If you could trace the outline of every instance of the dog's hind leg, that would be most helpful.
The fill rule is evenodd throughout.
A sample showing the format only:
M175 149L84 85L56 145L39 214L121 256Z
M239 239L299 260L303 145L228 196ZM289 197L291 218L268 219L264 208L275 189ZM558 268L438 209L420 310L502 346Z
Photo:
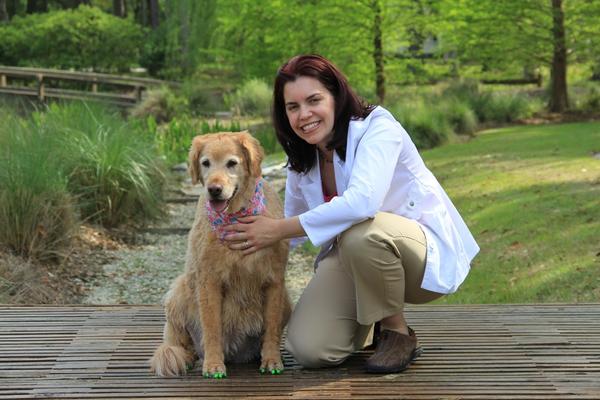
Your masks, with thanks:
M174 282L172 290L167 294L167 298L165 302L166 310L166 321L163 334L163 343L156 349L154 354L150 361L152 372L159 376L171 376L184 375L187 371L188 367L192 365L197 357L194 350L193 341L185 327L187 318L189 303L186 303L187 286L183 277L180 277Z

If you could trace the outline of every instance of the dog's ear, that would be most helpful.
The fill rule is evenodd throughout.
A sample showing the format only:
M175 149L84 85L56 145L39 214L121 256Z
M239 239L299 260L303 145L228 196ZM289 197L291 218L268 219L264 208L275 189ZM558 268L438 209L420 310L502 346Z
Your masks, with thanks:
M258 140L247 131L239 132L238 139L242 148L245 157L246 168L252 176L259 177L262 173L261 164L264 157L264 151Z
M189 164L188 168L191 176L192 184L196 184L199 182L202 184L204 184L202 177L200 173L199 158L203 148L207 140L206 135L199 135L193 138L189 155Z

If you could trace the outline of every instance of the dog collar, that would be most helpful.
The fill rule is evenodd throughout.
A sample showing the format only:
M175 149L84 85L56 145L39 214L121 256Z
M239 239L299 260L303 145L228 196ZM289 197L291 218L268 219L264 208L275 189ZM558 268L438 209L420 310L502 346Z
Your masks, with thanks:
M211 207L209 201L206 201L205 206L211 229L216 233L220 240L223 240L225 236L224 226L238 223L239 218L248 216L259 215L263 213L266 207L266 200L263 189L263 179L259 177L256 181L254 194L247 207L243 207L238 211L233 213L223 212L218 212Z

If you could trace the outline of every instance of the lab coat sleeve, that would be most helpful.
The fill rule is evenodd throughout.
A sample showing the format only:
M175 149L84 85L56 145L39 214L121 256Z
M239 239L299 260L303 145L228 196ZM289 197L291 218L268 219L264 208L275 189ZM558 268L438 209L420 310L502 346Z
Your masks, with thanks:
M311 242L316 246L323 244L357 223L372 217L379 211L389 190L401 149L402 143L401 127L397 123L385 118L379 118L371 123L357 145L346 151L355 151L355 156L347 188L342 194L334 198L330 202L322 204L300 215L299 220Z

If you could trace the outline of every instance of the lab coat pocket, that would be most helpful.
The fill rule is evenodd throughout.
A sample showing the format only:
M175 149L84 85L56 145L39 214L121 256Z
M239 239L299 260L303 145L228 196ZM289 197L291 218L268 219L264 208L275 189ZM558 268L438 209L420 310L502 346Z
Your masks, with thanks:
M425 206L424 201L426 196L425 189L420 187L419 185L413 185L409 190L408 194L405 201L401 209L401 215L402 215L410 219L417 220L421 217L423 210Z

